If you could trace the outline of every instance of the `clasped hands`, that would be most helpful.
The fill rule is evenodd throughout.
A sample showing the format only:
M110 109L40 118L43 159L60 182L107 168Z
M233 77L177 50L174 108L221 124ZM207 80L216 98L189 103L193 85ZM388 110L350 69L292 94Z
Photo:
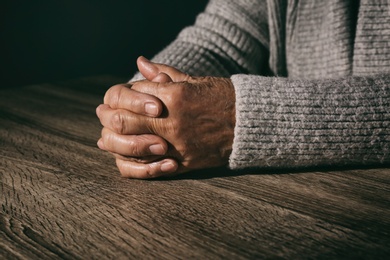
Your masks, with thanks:
M131 83L115 85L108 90L104 97L104 103L97 107L96 112L103 127L98 144L99 148L110 152L115 156L117 166L122 176L126 177L143 179L164 176L170 176L197 169L216 167L227 165L233 142L235 121L235 92L230 79L214 77L192 77L168 65L154 63L140 56L137 60L138 69L145 79Z

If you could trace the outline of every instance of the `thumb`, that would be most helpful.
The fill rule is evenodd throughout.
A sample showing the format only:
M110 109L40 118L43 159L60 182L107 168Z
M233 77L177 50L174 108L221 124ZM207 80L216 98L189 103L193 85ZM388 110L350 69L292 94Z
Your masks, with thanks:
M143 76L148 80L155 82L163 82L161 83L170 82L175 82L184 81L188 79L188 75L182 72L171 66L166 65L152 62L141 55L137 60L138 69Z

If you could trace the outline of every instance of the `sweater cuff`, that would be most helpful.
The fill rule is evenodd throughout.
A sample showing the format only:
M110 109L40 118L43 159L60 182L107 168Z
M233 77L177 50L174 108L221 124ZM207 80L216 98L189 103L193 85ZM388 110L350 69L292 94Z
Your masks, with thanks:
M261 165L268 166L267 159L271 155L263 151L260 146L260 143L264 142L268 142L267 138L269 138L268 134L265 134L266 126L261 119L262 109L262 104L265 100L259 95L259 86L260 84L262 89L272 89L273 78L269 77L262 77L256 76L256 84L251 80L251 76L245 75L232 75L231 79L235 89L236 97L236 123L234 133L233 149L229 159L229 167L232 169L239 169L251 167L257 167Z
M378 76L373 78L353 77L342 79L303 80L276 77L266 77L241 74L230 77L236 92L236 122L232 152L229 159L229 168L236 169L254 167L302 167L324 165L354 165L383 163L389 160L389 114L388 110L389 84L388 75Z

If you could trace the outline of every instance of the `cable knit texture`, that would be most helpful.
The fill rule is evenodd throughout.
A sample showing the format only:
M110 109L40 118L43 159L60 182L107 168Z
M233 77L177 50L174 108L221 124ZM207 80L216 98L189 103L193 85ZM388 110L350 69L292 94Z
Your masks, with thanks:
M338 0L211 0L204 12L198 16L194 25L184 29L173 42L154 57L154 61L172 65L192 75L205 75L231 77L236 93L236 122L234 142L229 164L232 169L252 167L300 167L320 165L373 164L390 163L390 0ZM133 80L141 78L138 73Z

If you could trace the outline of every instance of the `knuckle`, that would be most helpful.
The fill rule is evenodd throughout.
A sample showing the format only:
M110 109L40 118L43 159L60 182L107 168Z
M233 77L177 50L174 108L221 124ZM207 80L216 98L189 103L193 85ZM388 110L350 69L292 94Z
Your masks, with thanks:
M178 137L179 134L182 133L184 127L185 128L186 123L184 119L178 116L175 117L171 117L170 120L167 120L166 125L166 129L169 133L171 135Z
M157 177L155 168L156 168L154 163L150 163L152 164L146 164L144 170L145 168L144 174L143 174L145 178L153 178Z
M131 89L138 91L140 91L142 87L143 84L141 84L147 82L147 80L139 80L141 81L137 81L133 83Z
M101 138L103 138L103 141L108 142L106 141L110 141L108 140L110 135L109 134L104 127L101 131Z
M179 138L181 131L182 133L182 128L184 124L183 125L180 118L172 118L167 125L168 126L167 128L171 135L172 135L176 138Z
M128 147L130 155L135 156L143 156L143 150L140 146L140 143L138 141L134 140L130 140L128 143Z
M195 81L195 77L188 75L190 74L185 73L185 75L183 81L187 82L191 82Z
M124 86L123 84L113 85L109 90L108 89L104 97L104 102L105 104L109 104L112 108L116 108L118 106L122 90L123 90Z
M176 109L181 109L181 107L185 101L186 99L186 88L181 84L177 84L173 90L165 94L163 98L165 104L167 108L173 109L178 110Z
M119 171L122 176L127 176L128 174L127 169L128 168L124 167L124 161L120 159L117 158L116 160L116 164Z
M152 120L148 119L148 124L146 126L149 132L152 133L160 133L160 134L164 132L163 129L161 122L161 120Z
M126 123L123 115L119 112L115 112L112 117L111 120L111 124L113 131L114 131L119 134L124 134L126 131Z

